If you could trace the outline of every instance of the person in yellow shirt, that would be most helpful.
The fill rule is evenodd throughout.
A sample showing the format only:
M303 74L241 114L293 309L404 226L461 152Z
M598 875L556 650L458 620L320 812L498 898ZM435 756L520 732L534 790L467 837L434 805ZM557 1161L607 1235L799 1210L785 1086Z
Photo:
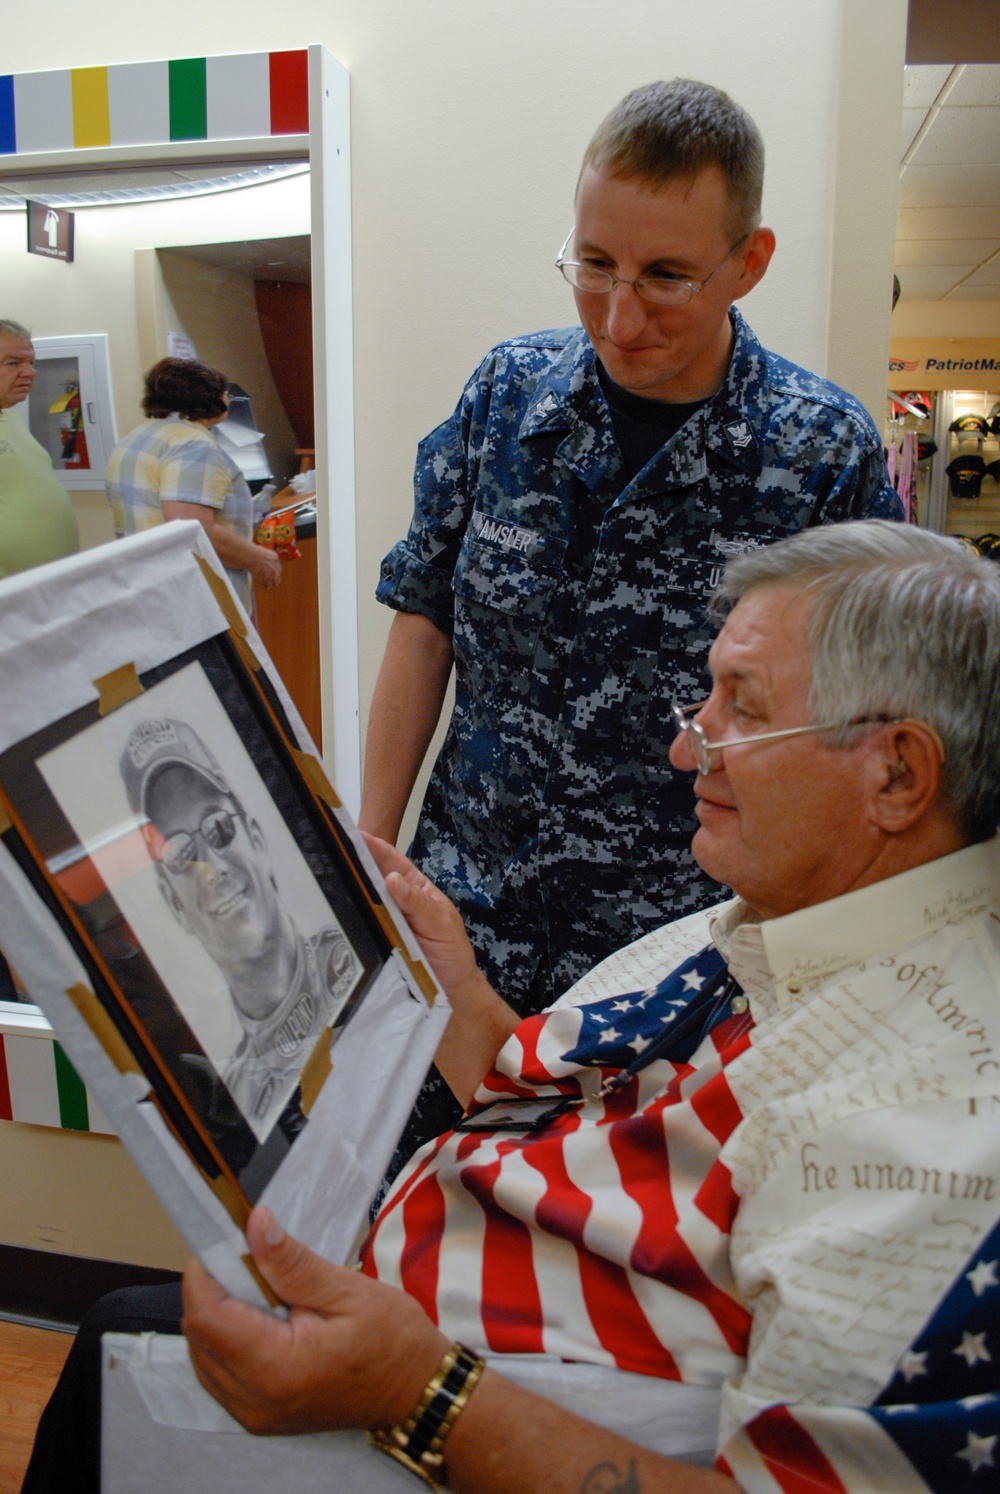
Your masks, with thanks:
M0 318L0 578L79 551L78 526L69 495L56 476L50 456L31 434L25 421L10 409L27 398L35 378L35 355L29 331L16 321Z

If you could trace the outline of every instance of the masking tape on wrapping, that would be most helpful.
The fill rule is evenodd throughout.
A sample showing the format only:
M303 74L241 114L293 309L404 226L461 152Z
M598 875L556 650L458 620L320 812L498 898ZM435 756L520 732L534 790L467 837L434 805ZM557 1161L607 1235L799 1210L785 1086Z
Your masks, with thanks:
M218 574L204 556L195 551L194 558L199 566L216 602L224 616L243 660L253 672L259 672L262 666L260 661L250 646L247 637L247 625L225 581Z
M92 682L99 695L98 710L101 717L106 716L127 702L136 698L144 692L144 688L139 680L135 664L131 661L96 679Z
M331 808L338 809L342 807L342 802L333 787L320 760L315 755L302 752L297 749L293 749L296 761L303 775L316 795Z

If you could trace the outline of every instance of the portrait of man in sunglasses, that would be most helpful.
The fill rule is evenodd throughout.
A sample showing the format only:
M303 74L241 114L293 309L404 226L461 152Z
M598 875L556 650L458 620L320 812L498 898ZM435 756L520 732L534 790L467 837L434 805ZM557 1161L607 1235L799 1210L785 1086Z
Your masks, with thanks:
M302 934L280 896L266 840L257 819L237 799L212 752L188 723L167 717L138 721L128 738L119 765L132 810L144 820L142 833L153 860L160 892L178 926L196 939L223 974L243 1036L222 1069L223 1082L255 1130L283 1104L321 1032L354 982L359 965L343 933L334 925L321 928L309 938Z

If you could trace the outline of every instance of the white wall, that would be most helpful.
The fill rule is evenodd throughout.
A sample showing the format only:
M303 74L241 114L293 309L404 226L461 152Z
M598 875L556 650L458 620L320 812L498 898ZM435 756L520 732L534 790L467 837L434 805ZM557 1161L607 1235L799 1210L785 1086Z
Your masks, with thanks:
M571 319L573 303L550 264L571 220L572 191L582 149L599 119L628 88L657 76L703 77L729 90L758 119L769 151L765 217L778 233L779 248L768 278L743 305L757 330L772 347L823 372L830 361L831 326L843 332L834 351L839 374L865 394L876 405L885 364L886 315L873 320L866 306L832 304L834 262L841 291L852 282L852 252L864 251L859 277L881 276L884 205L892 197L898 143L895 125L883 147L883 123L899 106L905 1L802 0L625 0L618 7L558 0L290 0L283 6L246 0L236 36L232 8L179 0L160 13L127 0L98 0L83 27L75 0L49 0L44 28L30 5L6 8L3 65L13 71L190 54L195 41L206 53L324 43L352 72L357 439L362 697L366 707L389 619L370 599L380 558L408 522L410 473L416 440L452 408L462 382L488 345L503 336ZM835 240L833 210L839 176L852 221L847 242ZM855 211L866 193L878 206L879 232L867 234ZM878 129L865 129L869 110Z

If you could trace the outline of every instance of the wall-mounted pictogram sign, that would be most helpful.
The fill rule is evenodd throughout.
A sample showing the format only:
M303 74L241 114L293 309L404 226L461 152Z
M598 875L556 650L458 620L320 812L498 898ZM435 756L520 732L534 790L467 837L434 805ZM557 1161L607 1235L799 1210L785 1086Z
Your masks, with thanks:
M28 200L27 205L27 252L72 263L74 256L74 214L69 211L52 207L44 203Z

